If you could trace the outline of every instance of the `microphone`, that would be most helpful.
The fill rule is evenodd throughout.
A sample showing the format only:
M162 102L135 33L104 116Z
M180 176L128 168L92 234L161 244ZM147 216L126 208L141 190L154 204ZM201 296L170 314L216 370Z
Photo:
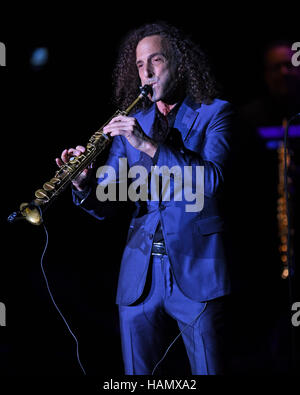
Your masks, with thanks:
M24 218L21 213L20 211L17 211L12 213L8 216L7 221L10 223L14 223L20 220L24 219Z

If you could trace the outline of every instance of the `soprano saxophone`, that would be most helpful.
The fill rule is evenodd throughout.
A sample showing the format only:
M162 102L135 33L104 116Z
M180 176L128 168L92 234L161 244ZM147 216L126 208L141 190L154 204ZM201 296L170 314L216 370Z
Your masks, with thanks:
M35 198L29 203L22 203L20 206L18 211L13 213L8 217L8 221L12 223L19 219L24 219L34 225L40 225L43 221L42 212L46 210L56 197L61 194L80 173L91 164L100 153L109 145L113 138L103 133L103 128L115 117L119 115L123 115L127 116L135 106L142 98L147 96L151 91L151 86L145 85L140 88L140 93L136 99L123 111L117 110L112 117L95 132L88 141L85 152L77 156L72 158L66 163L61 166L55 174L54 177L44 184L42 188L35 191Z

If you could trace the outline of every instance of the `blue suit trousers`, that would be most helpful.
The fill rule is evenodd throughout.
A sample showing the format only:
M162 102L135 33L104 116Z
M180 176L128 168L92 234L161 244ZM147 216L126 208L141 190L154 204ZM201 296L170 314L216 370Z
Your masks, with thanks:
M159 374L162 360L169 346L176 347L176 341L172 344L176 337L170 338L168 327L170 321L176 321L178 326L178 335L182 336L190 365L192 375L209 375L224 374L225 356L224 343L225 339L226 305L228 301L228 295L204 302L193 301L182 293L176 283L168 256L164 255L158 256L153 255L151 260L146 284L143 294L134 304L127 306L119 305L120 326L125 375L144 375ZM167 354L163 363L167 363Z

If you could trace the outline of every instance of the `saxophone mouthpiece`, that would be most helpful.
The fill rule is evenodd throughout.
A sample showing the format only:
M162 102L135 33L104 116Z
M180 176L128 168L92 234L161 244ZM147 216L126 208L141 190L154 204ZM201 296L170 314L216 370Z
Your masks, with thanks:
M152 89L151 85L143 85L145 86L141 86L140 89L141 94L145 97L149 94L152 94Z

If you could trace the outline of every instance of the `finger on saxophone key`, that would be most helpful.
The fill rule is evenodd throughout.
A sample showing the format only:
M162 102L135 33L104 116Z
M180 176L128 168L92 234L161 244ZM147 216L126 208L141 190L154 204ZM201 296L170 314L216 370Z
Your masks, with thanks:
M61 167L63 164L62 160L60 158L56 158L55 160L58 167Z
M68 161L73 157L75 157L81 155L84 151L72 148L70 148L69 150L68 148L67 155Z
M68 153L68 149L67 149L63 150L63 151L61 155L61 158L64 163L67 163L69 159Z
M76 150L81 151L79 152L84 153L86 149L84 146L78 145L77 147L76 145Z
M60 167L65 163L67 163L69 159L68 154L68 149L66 149L62 151L61 156L60 158L56 158L55 160L57 165Z
M72 157L76 157L80 155L86 151L85 147L79 145L75 147L77 148L71 148L63 150L61 154L61 158L56 158L56 162L59 167L60 167L64 164L69 162L70 161ZM71 182L76 189L81 190L83 189L90 175L90 167L85 169Z

